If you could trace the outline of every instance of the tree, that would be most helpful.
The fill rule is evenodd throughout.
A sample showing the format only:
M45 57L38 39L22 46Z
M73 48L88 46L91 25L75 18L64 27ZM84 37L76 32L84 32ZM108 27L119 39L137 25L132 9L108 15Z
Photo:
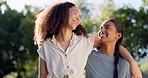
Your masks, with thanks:
M23 14L11 9L7 4L6 2L5 2L0 5L0 6L2 5L6 7L6 9L4 13L1 12L0 15L0 35L1 35L0 40L0 75L3 76L4 76L10 73L11 72L16 72L17 74L17 78L22 78L23 76L26 78L28 74L28 71L32 70L30 71L36 72L37 68L37 54L36 50L37 48L33 43L33 32L34 22L33 24L35 14L29 10L28 9L26 15ZM29 75L31 75L30 73Z
M108 0L106 1L102 4L99 5L99 7L101 11L101 15L100 22L103 22L105 20L113 17L113 14L115 10L115 2L114 4L113 0Z
M125 8L121 8L118 10L114 12L114 18L115 18L121 21L123 24L125 28L125 38L124 43L125 45L131 53L135 58L135 59L139 60L137 59L142 58L146 56L147 56L148 52L148 33L147 35L148 29L148 18L145 17L148 16L148 10L143 8L144 7L139 8L139 11L136 10L132 8L126 7Z
M20 41L21 39L21 35L18 30L18 28L20 24L21 20L23 17L23 15L22 14L17 12L18 11L12 11L6 3L4 4L2 4L6 6L6 9L4 14L0 14L0 19L1 17L0 22L1 22L0 25L0 36L1 34L0 41L0 53L1 51L0 56L1 56L0 59L1 62L0 63L1 74L5 75L11 72L12 71L16 71L17 67L18 64L19 66L18 61L21 60L16 57L18 56L22 56L18 53L20 53L19 48L20 50L20 45L22 45Z
M147 6L148 4L148 0L142 0L143 4L143 6Z
M25 61L26 59L24 66L26 70L25 72L25 76L30 76L33 74L31 73L36 73L37 69L37 65L38 57L37 53L36 49L37 51L37 46L34 45L33 37L34 33L34 25L35 13L33 12L31 12L32 7L30 6L26 6L26 9L24 9L28 12L27 13L23 19L22 20L20 25L19 30L22 35L21 41L23 45L24 51L25 49L26 54Z
M81 11L81 21L84 26L85 26L86 30L90 33L96 32L98 28L98 25L97 27L98 23L98 19L93 17L92 13L93 9L93 5L92 4L84 3L84 1L82 0L78 0L78 2L76 3L80 9Z
M131 53L134 58L138 60L139 58L143 58L143 57L147 56L148 52L148 42L147 38L148 34L146 33L148 30L148 23L145 21L148 21L148 19L144 16L148 16L148 11L146 6L147 2L146 0L143 0L144 4L145 5L140 8L139 7L139 11L129 7L124 6L123 8L115 9L115 5L113 1L114 0L108 0L103 3L104 4L99 5L99 7L101 11L101 15L100 19L97 20L99 20L99 24L105 20L109 18L113 18L117 19L122 23L123 23L124 26L125 24L125 37L124 42L125 46Z

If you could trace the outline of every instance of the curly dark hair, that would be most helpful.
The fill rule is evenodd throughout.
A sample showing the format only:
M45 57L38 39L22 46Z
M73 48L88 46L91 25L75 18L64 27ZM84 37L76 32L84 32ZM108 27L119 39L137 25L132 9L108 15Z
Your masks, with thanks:
M54 34L55 35L59 34L59 32L63 27L64 26L68 23L69 13L69 9L74 6L75 6L75 4L68 2L63 2L65 3L60 3L53 6L49 6L37 15L35 22L34 35L34 43L38 45L39 46L42 42L48 38L52 38ZM87 37L87 33L85 29L82 25L78 25L76 29L72 31L77 35L83 35Z

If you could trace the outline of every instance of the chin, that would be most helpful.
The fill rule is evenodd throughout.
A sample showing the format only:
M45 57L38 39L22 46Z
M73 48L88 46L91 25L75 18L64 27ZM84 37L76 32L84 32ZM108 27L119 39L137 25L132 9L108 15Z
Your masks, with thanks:
M77 28L72 28L72 30L75 30Z
M77 26L73 26L72 29L73 30L75 30Z
M100 41L105 42L107 40L103 39L100 39Z

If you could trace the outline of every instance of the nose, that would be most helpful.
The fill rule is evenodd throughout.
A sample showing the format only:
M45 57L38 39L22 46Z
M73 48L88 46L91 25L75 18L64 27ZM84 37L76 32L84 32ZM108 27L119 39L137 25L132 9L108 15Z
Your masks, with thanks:
M80 18L79 17L76 18L78 22L79 20L80 22Z
M81 21L79 17L76 18L79 24Z
M102 32L106 31L104 30L106 29L102 26L100 30Z
M101 34L105 32L105 28L103 26L99 28L101 29L98 31L98 35L100 36Z

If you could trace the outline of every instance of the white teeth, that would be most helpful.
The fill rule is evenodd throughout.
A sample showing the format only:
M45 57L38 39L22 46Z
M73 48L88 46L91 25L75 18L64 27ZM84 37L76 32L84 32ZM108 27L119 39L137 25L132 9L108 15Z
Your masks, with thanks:
M102 37L106 37L106 35L102 35L104 34L100 35Z
M100 32L99 34L100 38L103 37L107 37L108 35L106 33Z
M103 36L107 36L105 35L100 35Z
M77 21L74 21L75 24L77 24Z

